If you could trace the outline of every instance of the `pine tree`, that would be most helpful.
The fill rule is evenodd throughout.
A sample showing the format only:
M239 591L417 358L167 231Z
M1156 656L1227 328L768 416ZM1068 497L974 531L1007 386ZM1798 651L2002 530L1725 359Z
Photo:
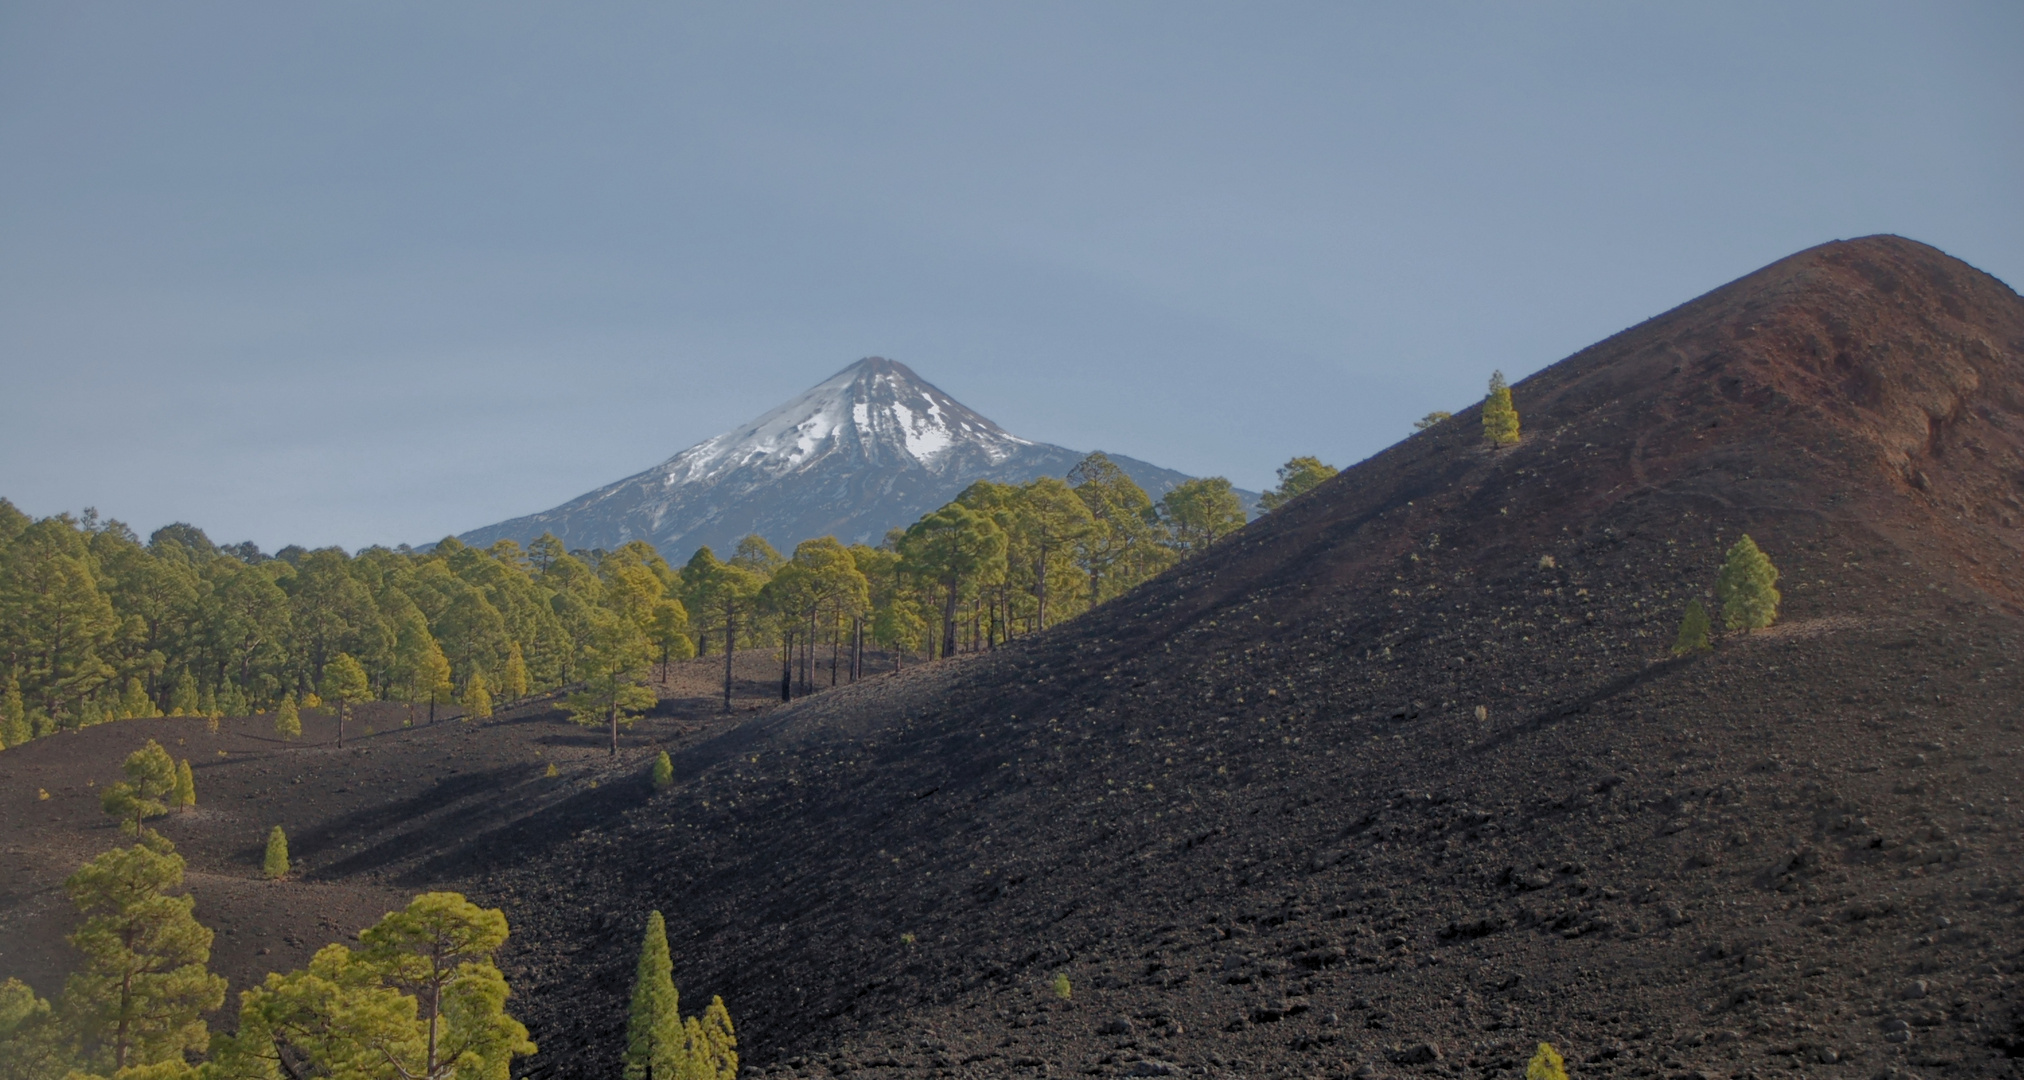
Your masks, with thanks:
M493 701L482 671L474 670L469 677L460 703L464 706L467 718L488 719L493 716Z
M142 682L137 676L128 676L121 701L121 710L127 718L152 718L160 715L160 711L148 695Z
M528 670L518 640L511 643L503 677L503 688L509 701L517 701L527 696L530 689Z
M299 708L294 693L290 692L284 696L277 711L275 721L275 732L284 739L293 739L301 736L302 730Z
M658 704L658 696L640 682L651 663L651 649L638 624L620 614L602 609L588 611L590 628L580 665L584 688L566 697L564 705L572 721L584 726L608 725L610 735L609 752L615 756L618 751L618 734L621 726L630 726L642 713Z
M671 597L660 600L654 604L651 624L648 628L650 642L660 652L661 681L666 682L670 662L693 658L696 654L695 643L689 635L689 617L685 606L677 599Z
M337 746L342 749L346 715L349 705L371 700L371 691L363 666L349 654L340 652L325 668L323 685L321 689L322 697L333 702L338 723Z
M1712 649L1709 638L1710 620L1705 608L1698 598L1688 601L1672 651L1673 655L1681 656Z
M294 1076L405 1077L415 1080L506 1080L513 1058L536 1052L524 1026L504 1011L510 991L492 956L507 937L506 917L496 909L480 909L457 893L425 893L360 934L360 950L333 943L318 951L306 970L269 975L263 985L242 994L237 1033L213 1039L209 1059L220 1077L274 1077L278 1057Z
M1246 522L1244 512L1231 484L1225 477L1189 479L1168 491L1159 502L1160 517L1171 528L1173 545L1187 554L1199 554L1225 536L1243 527Z
M679 1009L679 995L672 979L672 966L663 917L657 909L649 914L638 961L630 1004L623 1072L624 1080L684 1080L689 1047Z
M35 736L27 717L24 703L18 680L10 674L0 695L0 747L15 747L26 743Z
M1782 596L1776 585L1779 573L1768 557L1746 533L1728 552L1717 581L1717 598L1721 604L1725 628L1730 631L1757 629L1771 626L1775 621Z
M203 712L196 682L191 672L186 669L180 672L171 690L168 715L175 717L199 715Z
M661 790L673 785L673 773L670 755L664 750L660 750L657 755L651 769L650 778L654 790Z
M1495 371L1490 381L1488 394L1482 407L1482 421L1485 440L1494 446L1516 445L1520 440L1520 422L1510 389L1501 371Z
M169 811L165 801L172 800L176 792L178 771L174 759L152 738L143 748L128 756L121 768L126 779L108 786L101 794L102 810L121 821L122 828L129 833L141 835L146 819L161 816Z
M53 1012L48 1001L41 998L25 983L14 977L0 982L0 1078L7 1080L53 1080L66 1074L69 1066L63 1018Z
M699 1037L692 1044L692 1054L697 1060L698 1072L710 1080L735 1080L738 1070L739 1057L736 1051L737 1043L730 1016L720 996L713 996L711 1004L702 1015L699 1025Z
M213 934L193 918L194 897L171 894L183 884L184 862L165 841L150 836L134 847L117 849L99 856L65 882L65 890L85 918L68 941L84 955L84 964L66 983L61 1010L75 1021L88 1067L105 1075L127 1067L183 1062L185 1052L203 1052L209 1040L202 1014L224 1003L226 980L206 970Z
M196 805L196 792L190 762L185 758L177 766L175 786L172 795L172 801L177 808L184 811Z
M286 877L291 870L286 837L283 828L277 824L271 828L267 838L263 860L263 876L270 880L279 880Z
M1292 499L1318 486L1338 473L1337 467L1326 464L1312 456L1299 456L1291 459L1276 471L1280 482L1277 488L1262 495L1259 501L1260 508L1266 511L1276 510Z
M1526 1080L1568 1080L1563 1057L1551 1043L1541 1042L1527 1067Z

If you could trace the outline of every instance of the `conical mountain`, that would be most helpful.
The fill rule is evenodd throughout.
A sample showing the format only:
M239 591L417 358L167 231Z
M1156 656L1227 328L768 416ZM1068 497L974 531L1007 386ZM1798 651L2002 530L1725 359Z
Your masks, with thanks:
M1395 446L1118 601L1006 649L827 692L674 751L676 785L649 798L641 782L606 786L443 855L419 876L467 882L513 918L515 991L543 1048L532 1073L590 1076L616 1060L629 946L647 909L679 910L678 979L732 1004L754 1073L769 1076L1515 1076L1541 1040L1560 1046L1575 1076L2008 1075L2024 1041L2016 979L2024 933L2024 745L2018 708L2024 700L2024 300L1990 276L1913 241L1878 236L1804 251L1586 350L1514 387L1524 437L1509 450L1485 447L1476 408ZM1712 653L1668 654L1685 603L1708 596L1726 551L1747 533L1778 565L1784 608L1772 629L1719 636Z
M1019 484L1043 475L1064 476L1085 454L1020 438L950 397L899 362L873 356L858 361L782 405L745 424L685 450L658 466L579 497L553 509L463 533L458 539L482 547L502 538L524 543L550 531L572 549L614 548L632 539L645 539L679 561L704 544L724 553L746 534L758 533L785 551L802 539L833 534L845 542L878 542L889 529L908 525L979 479ZM1188 476L1119 455L1110 456L1156 499Z

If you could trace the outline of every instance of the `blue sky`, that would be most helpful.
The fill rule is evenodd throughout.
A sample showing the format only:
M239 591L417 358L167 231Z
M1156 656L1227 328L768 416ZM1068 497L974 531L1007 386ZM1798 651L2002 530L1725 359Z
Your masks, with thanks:
M1422 413L1472 401L1493 367L1518 377L1783 255L1831 239L1891 231L1936 245L2017 285L2024 261L2024 5L1990 4L1350 4L1034 3L1010 4L0 4L0 493L36 516L93 505L145 532L178 518L262 546L420 542L545 507L638 470L773 405L865 354L895 357L1018 435L1122 453L1258 489L1294 453L1350 464L1397 440Z

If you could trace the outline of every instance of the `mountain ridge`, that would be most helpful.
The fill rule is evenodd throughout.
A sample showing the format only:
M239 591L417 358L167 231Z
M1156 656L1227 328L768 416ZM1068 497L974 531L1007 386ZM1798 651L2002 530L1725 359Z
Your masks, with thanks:
M878 543L889 529L905 527L979 480L1019 484L1043 475L1063 476L1087 455L1018 437L957 401L898 361L868 356L745 424L698 443L658 465L544 511L458 534L459 541L481 547L505 538L524 544L547 531L573 548L614 548L632 539L646 539L677 560L703 545L726 551L744 536L755 532L784 550L805 539L832 534L846 542ZM1108 455L1155 499L1190 477L1127 456ZM1255 508L1256 493L1240 492L1248 513Z

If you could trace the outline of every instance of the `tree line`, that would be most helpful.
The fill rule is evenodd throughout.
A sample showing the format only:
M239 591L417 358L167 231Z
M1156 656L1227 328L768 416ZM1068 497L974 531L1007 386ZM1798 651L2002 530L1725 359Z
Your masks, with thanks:
M1092 453L1067 476L1013 485L982 481L876 546L816 537L783 555L755 534L724 558L705 546L678 569L642 540L611 550L568 550L553 536L477 549L449 537L430 548L286 548L269 557L252 544L217 546L201 530L181 522L155 531L145 542L119 521L60 514L34 521L0 498L0 746L129 716L274 714L281 735L300 734L299 709L325 707L342 722L350 705L369 700L401 702L431 718L445 705L483 717L499 702L568 689L564 704L577 721L617 730L654 704L650 671L702 654L722 655L727 710L737 649L772 649L781 660L783 697L863 676L868 649L895 664L988 649L1072 617L1122 593L1242 527L1245 511L1226 478L1190 479L1155 501L1108 457ZM1263 502L1270 510L1334 474L1314 458L1295 458Z

